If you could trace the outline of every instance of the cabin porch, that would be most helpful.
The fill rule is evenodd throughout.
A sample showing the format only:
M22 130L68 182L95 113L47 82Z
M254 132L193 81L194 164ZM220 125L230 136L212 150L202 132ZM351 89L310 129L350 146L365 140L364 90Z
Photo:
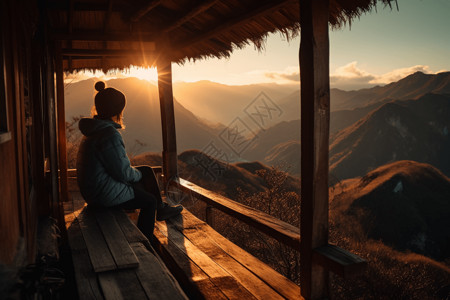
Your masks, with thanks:
M0 215L2 235L1 263L9 266L16 262L33 263L37 252L36 229L39 218L55 217L62 232L60 242L70 244L72 252L85 257L73 267L91 279L83 282L83 286L91 286L101 278L103 295L112 292L112 298L127 292L116 285L110 289L110 282L126 283L122 274L133 273L146 297L154 297L146 284L149 274L140 274L140 265L152 260L171 285L170 290L184 298L179 283L190 298L200 295L208 298L209 287L221 285L219 294L226 298L234 298L238 295L265 299L270 293L273 297L316 299L329 297L329 271L346 276L364 267L365 261L328 243L328 149L329 127L329 58L328 25L336 26L372 8L377 2L311 0L255 1L197 1L193 3L181 0L166 1L28 0L0 2L2 27L1 46L2 75L0 89L0 159L2 163L0 193L4 198ZM86 240L83 230L84 214L78 214L83 202L70 187L71 174L67 167L64 85L64 73L76 70L104 70L125 69L130 66L157 67L162 129L163 180L166 194L173 189L207 203L206 221L212 220L211 211L217 209L244 223L257 229L297 251L301 260L301 290L273 270L232 244L212 229L210 225L186 211L179 219L157 224L153 246L144 240L134 240L121 229L123 245L134 263L119 267L114 259L114 270L95 271ZM261 50L266 34L275 31L283 32L287 37L300 33L301 113L302 152L301 157L301 224L298 228L219 195L216 191L209 191L178 177L177 152L172 86L172 64L211 56L228 57L235 47L242 47L251 40ZM96 221L98 225L117 222L124 214L87 218ZM133 238L140 237L127 220L118 222L133 232ZM95 235L106 238L111 233L100 230ZM108 278L110 271L119 273ZM168 265L163 266L159 257Z

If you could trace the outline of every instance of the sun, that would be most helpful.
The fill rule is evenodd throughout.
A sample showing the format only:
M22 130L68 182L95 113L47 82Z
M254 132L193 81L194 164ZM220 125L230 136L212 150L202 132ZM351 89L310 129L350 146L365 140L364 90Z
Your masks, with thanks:
M136 77L136 78L149 81L149 82L158 80L158 75L157 70L155 67L149 68L135 67L133 66L127 71L125 75L128 77Z

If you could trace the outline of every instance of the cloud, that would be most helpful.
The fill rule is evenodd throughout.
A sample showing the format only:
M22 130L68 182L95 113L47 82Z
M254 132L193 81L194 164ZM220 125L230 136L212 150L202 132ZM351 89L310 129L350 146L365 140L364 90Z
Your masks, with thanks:
M264 76L273 80L276 82L281 83L297 83L300 81L300 77L299 68L297 67L291 66L284 69L286 70L280 71L266 71L264 72Z
M336 69L330 76L330 83L332 87L343 89L358 89L372 87L376 85L383 85L400 80L416 72L421 72L429 74L436 74L443 71L433 72L428 65L417 65L409 67L396 69L380 75L373 74L359 68L356 61L354 61Z
M430 66L422 65L417 65L412 67L396 69L394 70L377 77L377 78L373 79L370 83L375 84L387 84L392 82L397 81L407 76L416 72L421 72L431 74L435 74L435 72L431 71L429 67Z
M330 85L333 87L348 90L354 90L372 87L376 85L383 85L397 81L409 75L419 71L424 73L435 74L444 71L433 72L428 65L417 65L409 67L396 69L380 75L374 74L360 68L357 61L353 61L338 68L330 73ZM298 66L290 66L281 71L255 70L248 73L250 75L262 78L264 82L274 82L282 84L286 84L299 83L300 79L299 69Z

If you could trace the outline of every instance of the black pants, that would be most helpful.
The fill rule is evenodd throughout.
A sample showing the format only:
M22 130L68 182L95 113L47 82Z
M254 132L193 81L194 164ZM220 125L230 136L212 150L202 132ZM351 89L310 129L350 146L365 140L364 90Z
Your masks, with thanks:
M156 177L151 167L147 166L140 166L136 168L140 170L143 176L139 182L132 184L135 196L134 198L126 202L116 206L115 207L123 209L140 209L137 225L143 234L151 241L152 239L155 221L156 209L161 206L162 200L160 191Z

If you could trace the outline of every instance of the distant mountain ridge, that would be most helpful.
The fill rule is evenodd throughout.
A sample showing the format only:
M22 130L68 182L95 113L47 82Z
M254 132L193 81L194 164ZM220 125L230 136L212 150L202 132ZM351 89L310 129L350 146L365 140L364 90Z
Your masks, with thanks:
M355 218L362 231L368 234L368 237L376 240L381 239L384 243L400 250L410 250L440 260L444 260L450 257L450 195L450 179L431 165L409 161L398 161L380 167L359 178L351 179L341 182L334 187L330 208L334 219L337 215L343 218Z
M416 72L396 82L393 82L384 86L376 86L376 87L350 91L346 91L335 88L330 89L330 106L331 112L342 110L351 110L377 104L383 102L394 100L398 100L415 99L428 93L443 94L450 93L450 72L443 72L436 74L425 74L421 72ZM286 121L300 118L300 89L279 100L284 109L285 113L283 117Z
M148 151L161 151L162 147L162 136L161 129L160 108L157 87L149 82L135 78L123 78L110 80L106 82L107 86L116 88L122 91L126 96L127 102L124 114L124 120L126 128L122 132L127 151L133 155ZM201 120L191 112L183 107L175 98L174 103L176 122L177 140L179 152L189 149L201 149L212 141L216 140L221 127L213 127ZM90 79L71 84L66 87L66 120L70 121L72 117L82 116L89 117L91 114L91 109L94 103L95 92L93 86L97 79Z
M341 131L335 136L330 145L330 172L338 178L343 179L361 176L367 172L387 163L398 160L412 160L430 164L440 169L445 174L450 175L450 95L427 94L417 100L395 101L385 104L351 126Z
M238 195L238 188L251 194L261 192L267 188L263 179L255 173L259 170L267 170L271 167L256 161L250 162L228 163L208 155L198 150L188 150L178 154L178 160L179 176L194 183L210 190L218 192L232 199L236 199ZM162 165L161 153L143 153L131 159L134 165L146 164L151 165ZM300 183L297 177L288 176L286 182L286 190L299 193L300 189Z

